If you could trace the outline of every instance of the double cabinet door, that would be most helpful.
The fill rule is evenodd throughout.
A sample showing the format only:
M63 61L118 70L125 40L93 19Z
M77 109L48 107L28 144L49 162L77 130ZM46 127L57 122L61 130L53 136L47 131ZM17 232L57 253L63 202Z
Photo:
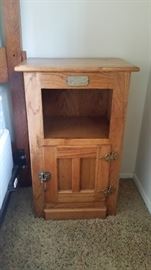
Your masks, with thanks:
M83 211L79 217L85 217L85 211L89 212L90 208L92 212L100 209L100 216L104 215L105 217L107 208L106 203L106 196L107 190L109 186L109 181L110 161L105 158L107 154L111 153L111 145L107 145L93 146L59 146L55 147L51 146L44 147L44 156L43 167L44 171L49 173L49 179L44 184L44 191L45 208L44 210L46 217L48 213L48 218L53 218L53 213L55 214L58 209L62 209L62 212L67 211L71 212L72 208L72 213L71 217L73 218L76 211Z

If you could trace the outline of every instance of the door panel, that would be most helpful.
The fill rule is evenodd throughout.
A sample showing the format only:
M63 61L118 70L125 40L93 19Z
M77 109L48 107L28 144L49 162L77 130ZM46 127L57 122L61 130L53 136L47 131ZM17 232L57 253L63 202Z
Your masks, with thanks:
M73 158L72 161L72 192L79 192L80 190L80 158Z
M58 159L57 162L58 178L58 190L61 191L68 190L66 191L71 190L72 190L72 160L68 158L61 158L63 159Z
M81 191L86 190L94 190L95 186L95 180L94 182L96 170L96 158L81 158L80 175L80 189Z
M97 202L105 201L105 196L103 192L108 186L109 172L110 162L109 162L102 158L106 154L111 152L111 145L103 145L96 147L44 147L44 170L51 172L51 179L46 183L45 200L45 205L52 205L56 208L58 204L61 205L65 204L70 206L70 204L75 203L92 203L92 205Z

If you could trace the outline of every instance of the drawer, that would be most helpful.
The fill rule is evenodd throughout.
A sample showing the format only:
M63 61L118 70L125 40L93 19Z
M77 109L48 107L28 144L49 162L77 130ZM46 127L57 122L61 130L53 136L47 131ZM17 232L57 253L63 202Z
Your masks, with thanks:
M112 89L114 86L114 82L113 73L111 72L105 72L103 73L38 73L39 80L41 89L42 88L53 89L72 89L70 88L79 89Z

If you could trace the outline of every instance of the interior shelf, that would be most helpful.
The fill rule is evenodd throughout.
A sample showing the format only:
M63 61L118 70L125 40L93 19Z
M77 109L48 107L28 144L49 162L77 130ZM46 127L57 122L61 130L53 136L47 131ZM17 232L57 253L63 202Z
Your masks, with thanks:
M51 117L45 117L44 122L44 137L47 138L107 138L109 134L109 125L108 120L104 117L94 117L87 116L89 117L83 116L85 117L77 116L79 117L74 116L68 117L58 116L55 116Z

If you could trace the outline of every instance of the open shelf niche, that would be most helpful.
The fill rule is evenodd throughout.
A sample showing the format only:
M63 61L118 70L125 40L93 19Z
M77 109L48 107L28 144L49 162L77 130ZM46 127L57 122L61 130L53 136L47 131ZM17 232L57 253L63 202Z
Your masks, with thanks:
M101 90L95 89L61 89L57 90L47 89L42 89L42 99L43 113L44 135L45 138L108 138L109 134L110 118L111 114L112 96L112 89L105 89Z

